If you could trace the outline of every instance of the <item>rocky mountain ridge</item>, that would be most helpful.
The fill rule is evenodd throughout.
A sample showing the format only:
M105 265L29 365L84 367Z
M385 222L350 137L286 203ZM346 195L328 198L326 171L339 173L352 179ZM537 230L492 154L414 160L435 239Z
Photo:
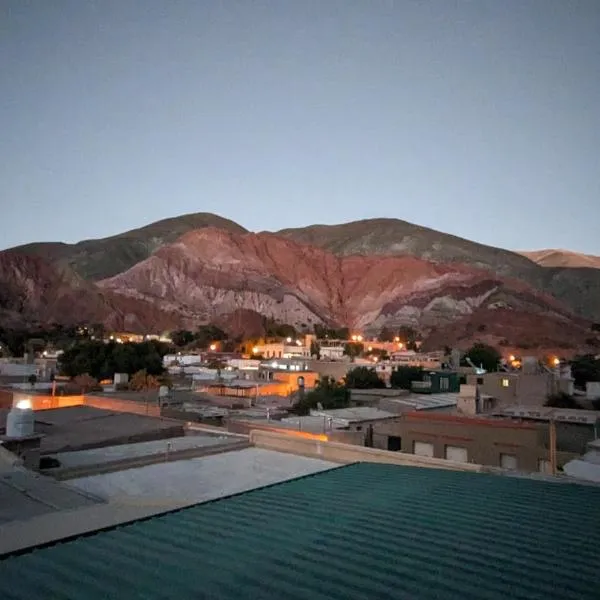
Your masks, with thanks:
M0 252L0 319L5 322L87 320L120 329L154 331L228 318L228 314L258 313L303 327L318 323L334 323L366 330L410 324L434 336L445 330L447 337L460 337L460 331L480 336L485 329L494 343L511 343L524 336L534 345L536 338L552 332L544 343L583 343L589 334L589 323L573 313L587 316L589 300L600 299L600 271L589 269L557 269L541 267L525 257L391 219L254 234L223 218L201 213L154 224L116 237L75 244L38 244ZM501 327L508 322L520 323L517 328ZM572 291L579 286L584 292L576 294ZM548 291L554 281L554 294Z
M577 268L591 268L600 269L600 256L596 256L560 249L547 249L536 251L523 251L519 253L542 267Z

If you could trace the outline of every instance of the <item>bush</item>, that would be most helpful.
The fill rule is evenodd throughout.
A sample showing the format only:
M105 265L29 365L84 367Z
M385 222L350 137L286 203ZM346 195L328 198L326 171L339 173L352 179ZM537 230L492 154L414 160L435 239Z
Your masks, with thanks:
M400 366L393 370L390 377L390 383L393 388L408 390L411 390L412 382L415 381L422 381L424 372L422 367Z
M377 374L373 368L365 367L357 367L348 372L345 378L346 387L353 389L364 389L385 388L385 383Z

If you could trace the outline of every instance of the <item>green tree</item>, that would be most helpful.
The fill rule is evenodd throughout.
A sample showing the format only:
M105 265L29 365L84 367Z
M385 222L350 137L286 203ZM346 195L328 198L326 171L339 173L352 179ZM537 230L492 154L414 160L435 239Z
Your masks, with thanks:
M158 389L161 385L159 379L152 375L147 373L146 369L142 369L134 374L133 375L129 384L129 388L134 391L145 391Z
M184 347L188 345L194 341L195 337L191 331L187 330L178 330L171 333L171 339L173 343L176 347Z
M345 384L347 388L354 389L376 389L385 388L385 383L377 374L373 368L361 366L353 369L348 372L345 378Z
M310 350L310 354L318 359L320 359L320 353L321 349L319 344L317 342L313 341L314 342L311 342Z
M545 406L549 407L571 409L580 409L581 407L577 403L573 397L565 393L559 393L557 394L553 394L548 396Z
M211 324L199 327L194 336L194 340L198 346L204 349L208 348L213 342L222 342L227 340L228 336L225 331Z
M393 370L390 376L390 381L391 387L407 390L411 390L412 382L415 381L422 381L424 372L422 367L408 366L399 366Z
M384 349L375 348L367 351L368 356L374 357L380 360L384 361L389 359L389 353Z
M378 338L381 342L393 342L396 336L394 334L391 330L386 327L384 327L380 332Z
M357 342L349 342L345 344L344 351L344 355L349 356L353 360L362 354L364 350L364 344Z
M466 353L465 358L469 358L475 366L482 368L489 372L497 371L499 363L502 357L496 348L483 343L475 343Z
M577 356L571 362L571 368L575 386L581 389L585 389L587 382L600 381L600 360L595 358L595 356L589 354L587 355Z
M70 377L87 374L96 379L100 380L113 377L115 373L127 373L131 375L144 369L151 375L161 375L164 370L161 358L168 352L168 345L153 341L148 341L137 344L133 343L120 344L115 342L106 344L99 341L83 341L76 343L62 354L59 360L59 366L61 373Z
M317 409L320 405L325 410L344 408L349 406L349 392L345 386L328 377L323 377L317 383L316 388L300 397L294 406L294 412L299 415L305 415L309 414L311 409Z

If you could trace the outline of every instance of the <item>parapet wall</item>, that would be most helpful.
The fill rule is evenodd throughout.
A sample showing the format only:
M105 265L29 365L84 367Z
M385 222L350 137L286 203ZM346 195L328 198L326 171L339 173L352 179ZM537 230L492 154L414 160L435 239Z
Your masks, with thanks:
M256 447L306 456L339 463L368 462L382 463L470 472L484 472L484 466L468 463L462 463L441 459L422 457L411 454L390 451L314 439L307 439L295 436L267 431L253 430L250 434L250 443Z

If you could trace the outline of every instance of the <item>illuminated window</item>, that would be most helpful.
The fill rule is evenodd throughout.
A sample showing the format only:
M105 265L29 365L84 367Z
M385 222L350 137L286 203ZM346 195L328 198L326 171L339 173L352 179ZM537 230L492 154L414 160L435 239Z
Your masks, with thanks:
M501 382L502 387L508 387L510 386L510 382L509 379L505 378L503 378Z

